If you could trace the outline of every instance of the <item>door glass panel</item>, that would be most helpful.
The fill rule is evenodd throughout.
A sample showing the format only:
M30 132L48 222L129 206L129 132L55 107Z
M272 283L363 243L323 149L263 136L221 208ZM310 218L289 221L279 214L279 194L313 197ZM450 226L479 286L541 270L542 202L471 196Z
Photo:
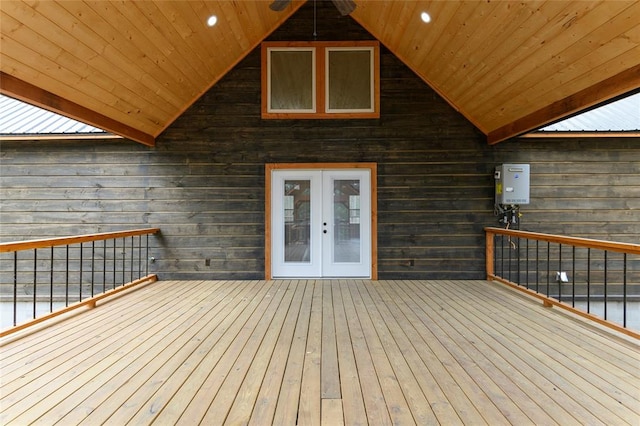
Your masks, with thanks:
M336 263L355 263L360 262L360 248L361 244L360 227L360 180L357 179L353 180L334 180L333 195L333 215L334 221L333 246L333 261Z
M284 180L284 210L283 214L285 239L284 262L299 262L310 263L310 196L311 182L308 180Z

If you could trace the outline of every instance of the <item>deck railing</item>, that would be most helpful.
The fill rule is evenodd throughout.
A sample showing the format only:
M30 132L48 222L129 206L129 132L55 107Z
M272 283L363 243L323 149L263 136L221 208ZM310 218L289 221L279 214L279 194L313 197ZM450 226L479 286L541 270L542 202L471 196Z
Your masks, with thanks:
M634 329L639 329L640 313L640 245L497 228L486 228L486 267L487 279L499 281L543 300L545 306L558 306L635 337L640 337Z
M149 236L159 232L159 228L132 230L17 242L0 243L0 301L2 305L3 327L12 327L0 333L0 337L30 325L82 306L94 306L97 301L141 283L156 280L156 276L149 273Z

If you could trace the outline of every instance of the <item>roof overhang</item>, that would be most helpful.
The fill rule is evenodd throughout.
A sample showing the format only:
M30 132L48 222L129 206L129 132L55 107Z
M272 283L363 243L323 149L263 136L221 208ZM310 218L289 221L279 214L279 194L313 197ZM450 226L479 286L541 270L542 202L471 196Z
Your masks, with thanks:
M317 18L323 25L340 26L353 19L391 51L484 134L490 144L506 140L640 87L640 2L634 0L614 1L524 1L520 2L356 0L356 9L347 17L340 16L332 2L294 0L279 12L269 9L270 1L180 0L133 2L80 0L76 1L52 1L3 0L0 4L0 92L115 133L147 145L153 145L156 138L254 48L293 15L310 24ZM215 27L206 26L207 17L214 14L219 18ZM419 19L423 10L432 16L428 25Z

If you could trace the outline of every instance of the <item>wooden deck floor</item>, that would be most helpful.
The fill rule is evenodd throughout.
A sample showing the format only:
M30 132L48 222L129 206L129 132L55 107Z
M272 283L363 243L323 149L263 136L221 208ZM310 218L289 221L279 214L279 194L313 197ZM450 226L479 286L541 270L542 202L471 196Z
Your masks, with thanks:
M640 421L640 352L637 344L532 301L497 284L481 281L430 281L281 280L275 281L198 282L160 281L14 341L6 342L0 349L1 374L0 424L105 424L241 424L273 425L436 424L638 425Z

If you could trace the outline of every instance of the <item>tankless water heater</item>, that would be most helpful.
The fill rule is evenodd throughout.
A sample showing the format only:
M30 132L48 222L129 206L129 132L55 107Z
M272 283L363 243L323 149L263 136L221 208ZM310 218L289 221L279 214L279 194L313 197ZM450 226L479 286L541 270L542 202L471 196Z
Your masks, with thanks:
M496 167L495 174L495 203L506 205L522 205L529 204L530 188L530 164L503 164Z

